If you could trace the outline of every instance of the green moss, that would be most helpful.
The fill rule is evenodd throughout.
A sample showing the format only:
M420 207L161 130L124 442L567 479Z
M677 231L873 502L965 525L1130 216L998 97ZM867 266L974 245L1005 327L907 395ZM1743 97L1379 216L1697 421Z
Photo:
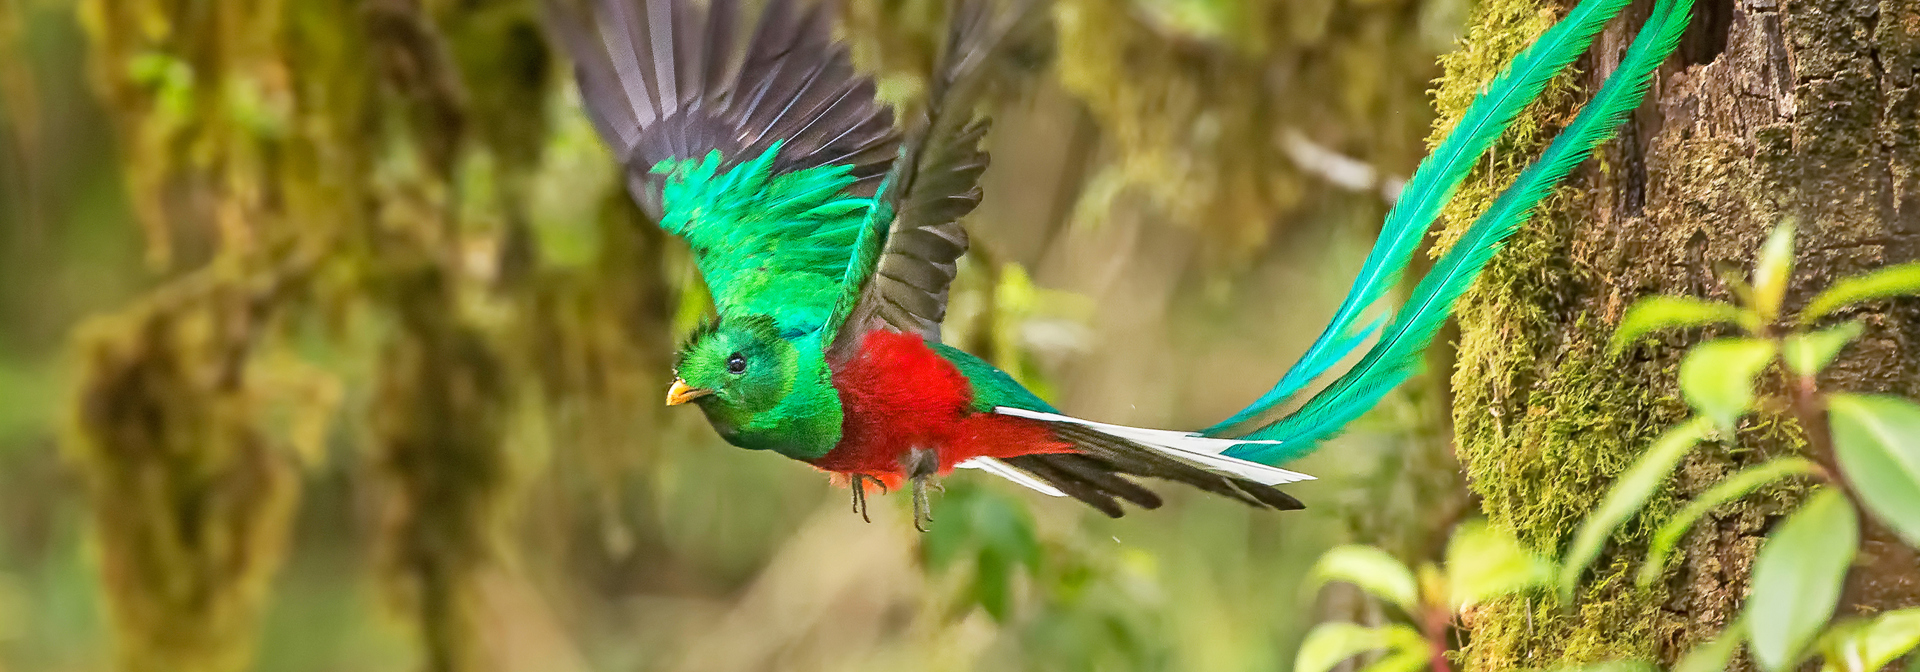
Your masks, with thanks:
M243 284L196 285L162 294L117 316L97 318L84 325L77 340L83 368L66 450L87 487L106 607L112 620L119 669L133 672L187 670L238 672L248 668L269 584L280 566L299 486L291 449L272 440L258 419L262 392L244 372L260 327Z
M1581 171L1544 204L1530 223L1492 263L1457 311L1462 333L1453 381L1458 454L1489 519L1543 551L1559 552L1623 470L1661 433L1687 415L1674 382L1682 348L1653 346L1616 357L1605 346L1622 309L1642 292L1686 293L1694 286L1678 253L1695 244L1698 228L1721 226L1713 220L1768 201L1764 176L1736 175L1738 151L1717 141L1674 141L1663 136L1645 157L1629 157L1615 145L1603 150L1595 168ZM1730 540L1699 532L1684 547L1686 568L1674 575L1693 584L1660 584L1642 592L1632 583L1654 525L1674 509L1674 499L1696 494L1735 468L1764 458L1750 447L1789 452L1801 443L1796 428L1782 416L1764 413L1747 420L1736 441L1705 446L1689 456L1667 488L1613 536L1606 552L1581 584L1571 605L1540 598L1496 603L1473 615L1469 667L1481 669L1538 668L1627 657L1674 658L1702 634L1726 624L1745 587L1726 583L1751 551L1745 542L1794 491L1789 487L1715 512ZM1444 59L1448 73L1436 92L1443 120L1456 119L1483 83L1554 17L1539 2L1495 1L1480 6L1464 48ZM1571 77L1561 77L1469 179L1445 217L1444 242L1459 234L1576 110ZM1649 203L1645 220L1602 222L1588 219L1617 211L1613 200L1627 182L1616 169L1632 160L1651 165L1656 184L1644 188L1674 202ZM1713 238L1724 249L1686 252L1685 258L1746 259L1758 245L1757 232ZM1660 251L1654 258L1635 264L1619 257L1636 249ZM1677 334L1671 345L1691 341Z
M1578 315L1570 325L1549 298L1564 295L1576 279L1566 253L1581 204L1575 190L1564 187L1543 203L1532 221L1515 236L1462 301L1456 317L1462 329L1454 378L1456 450L1489 519L1538 549L1557 552L1616 476L1679 410L1634 376L1625 376L1603 348L1611 326L1593 315ZM1530 668L1648 654L1663 623L1658 594L1636 594L1627 583L1632 563L1601 565L1570 612L1544 598L1512 599L1491 604L1472 619L1473 637L1467 654L1470 669ZM1429 142L1436 142L1508 60L1558 17L1550 4L1523 0L1498 0L1477 6L1463 48L1441 59L1446 71L1435 93L1442 120ZM1544 147L1573 109L1572 76L1563 75L1524 113L1469 178L1445 214L1441 248L1445 248ZM1629 525L1628 537L1646 532Z
M426 649L426 669L434 672L483 669L476 633L478 572L497 558L495 545L509 491L511 467L503 442L508 411L505 372L487 339L448 307L455 302L434 267L425 265L393 279L400 291L394 296L404 327L384 353L373 406L374 463L392 491L380 540L385 576L403 611L412 616Z

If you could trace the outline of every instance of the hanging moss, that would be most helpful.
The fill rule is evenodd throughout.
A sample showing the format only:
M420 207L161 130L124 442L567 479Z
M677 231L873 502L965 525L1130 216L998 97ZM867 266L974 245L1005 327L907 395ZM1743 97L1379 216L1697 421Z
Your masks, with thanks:
M381 476L391 485L381 540L381 557L387 578L404 611L413 615L426 649L426 669L436 672L487 669L476 639L477 572L496 558L495 541L509 485L510 465L503 447L504 424L508 418L505 372L484 336L462 321L451 307L455 302L438 268L422 265L391 278L404 325L381 357L381 374L373 401L374 461Z
M119 668L136 672L186 670L238 672L247 668L268 585L280 565L299 485L290 447L274 443L258 421L261 391L248 379L247 364L264 327L255 288L243 283L217 282L160 295L117 316L97 318L84 325L77 339L83 366L67 449L88 488L106 604L114 625Z
M437 23L427 9L407 1L369 0L361 4L219 2L189 7L159 2L87 2L81 12L94 41L95 77L127 146L126 174L158 268L192 270L209 298L186 300L167 289L125 316L91 326L81 340L91 373L80 399L74 453L95 492L110 603L129 669L243 669L298 485L289 464L268 448L278 437L255 429L266 390L246 385L255 355L289 356L265 326L269 318L316 313L344 334L345 315L371 311L400 326L380 357L372 457L393 492L379 547L398 601L415 617L432 670L479 669L472 601L475 572L494 558L491 545L508 498L509 466L505 445L509 380L492 335L467 309L494 284L500 264L473 266L472 249L501 249L502 232L525 229L523 178L538 162L546 135L544 100L552 78L531 2L466 3ZM327 434L327 421L305 418L295 424L309 451ZM469 225L459 216L470 202L507 217ZM296 278L264 296L241 291L276 278ZM477 165L486 180L455 179L466 165ZM488 74L469 86L461 68ZM122 502L106 495L151 492Z
M263 383L253 372L255 360L278 345L275 326L308 285L313 259L300 240L328 229L290 227L277 177L293 113L288 74L275 54L283 18L276 4L221 3L201 11L158 2L83 2L80 15L92 41L94 82L119 132L132 201L147 232L152 265L177 278L122 312L85 323L75 339L82 367L67 450L88 489L103 586L121 670L246 670L268 589L284 552L300 485L290 439L267 421L301 375ZM325 412L300 415L308 434L324 433Z
M396 320L397 329L383 351L371 412L372 459L387 490L385 520L378 542L383 577L422 639L425 670L463 672L493 667L480 636L479 573L501 559L499 540L514 493L514 462L507 446L519 374L506 354L529 329L518 320L537 319L537 312L510 309L508 324L482 316L507 307L536 275L538 256L526 211L527 181L539 162L548 130L544 106L526 103L547 99L551 77L532 2L465 3L443 14L411 3L374 0L367 17L372 51L385 74L383 85L400 102L409 124L393 131L399 148L387 180L374 182L382 202L364 235L371 272L364 278L372 303ZM575 340L563 339L544 346L571 345Z

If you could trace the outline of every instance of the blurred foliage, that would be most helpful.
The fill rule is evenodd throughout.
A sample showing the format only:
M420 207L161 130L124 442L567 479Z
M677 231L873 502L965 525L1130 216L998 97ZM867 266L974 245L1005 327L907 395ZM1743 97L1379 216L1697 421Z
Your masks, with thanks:
M1138 191L1169 221L1203 228L1216 243L1215 258L1239 264L1269 241L1280 219L1300 207L1316 181L1285 158L1280 137L1289 128L1305 128L1321 141L1372 162L1402 164L1418 157L1425 147L1412 140L1425 125L1425 116L1401 113L1425 105L1424 85L1436 75L1432 54L1447 48L1464 13L1465 2L1340 1L1262 2L1255 0L1064 0L1055 6L1059 33L1058 75L1062 84L1081 98L1113 143L1117 158L1091 178L1075 219L1084 226L1106 221L1121 191Z
M996 669L1169 669L1171 660L1165 639L1156 633L1167 624L1155 615L1166 608L1152 557L1135 549L1106 554L1056 538L1043 543L1033 518L1018 499L965 482L954 484L943 502L943 519L952 521L929 532L922 545L923 560L931 571L944 574L955 587L955 617L976 606L1007 628L1019 648L990 666Z
M1187 493L1169 493L1168 507L1115 521L963 472L935 504L935 532L917 538L892 497L867 526L845 512L845 495L800 465L723 446L698 416L659 408L674 335L708 308L686 254L632 207L544 36L533 0L206 1L0 0L0 670L195 670L1268 669L1283 665L1312 618L1297 589L1317 551L1339 540L1401 538L1410 555L1436 554L1463 501L1447 465L1437 395L1418 388L1306 469L1331 475L1305 497L1330 505L1299 515L1265 516ZM1167 424L1216 416L1273 380L1337 297L1383 206L1375 196L1327 189L1277 149L1283 128L1403 175L1418 157L1430 116L1424 90L1461 19L1463 0L1274 2L1064 0L1053 7L1058 37L1024 55L999 101L988 205L968 223L978 244L955 291L949 339L998 362L1053 401L1118 421ZM932 56L945 5L932 0L850 2L844 26L860 60L882 74L883 96L911 106ZM1249 300L1233 310L1194 308L1226 283ZM1113 370L1139 371L1143 384L1112 385Z

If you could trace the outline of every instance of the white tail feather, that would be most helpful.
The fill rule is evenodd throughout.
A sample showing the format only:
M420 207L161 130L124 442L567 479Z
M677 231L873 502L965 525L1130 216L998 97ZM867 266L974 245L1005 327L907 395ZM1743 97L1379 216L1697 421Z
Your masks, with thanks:
M994 458L982 457L970 459L959 463L955 467L982 470L1044 494L1056 497L1065 497L1066 494L1049 484Z
M1232 446L1249 443L1282 443L1278 441L1209 438L1192 432L1150 429L1102 423L1061 415L1008 407L995 407L995 413L1038 420L1077 424L1157 450L1169 456L1215 472L1237 476L1266 485L1275 485L1315 479L1312 476L1220 454Z

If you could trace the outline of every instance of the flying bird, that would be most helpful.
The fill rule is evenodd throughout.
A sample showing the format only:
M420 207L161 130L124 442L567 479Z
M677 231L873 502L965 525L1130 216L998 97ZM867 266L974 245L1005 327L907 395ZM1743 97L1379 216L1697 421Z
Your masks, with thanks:
M1128 427L1073 417L1048 404L990 363L939 341L948 291L969 240L959 221L979 203L989 120L975 110L993 83L994 63L1034 24L1031 0L997 16L987 0L959 0L922 109L900 124L875 95L873 80L852 68L846 45L833 39L833 1L771 0L747 29L737 0L548 0L550 24L572 59L585 112L621 164L631 197L667 231L685 240L711 293L717 316L693 332L680 349L666 403L697 405L724 440L743 449L770 450L836 475L851 488L855 509L865 516L867 487L911 490L916 528L931 520L927 488L958 467L983 470L1049 495L1071 497L1118 518L1124 501L1151 510L1162 502L1140 477L1176 481L1261 508L1302 509L1303 503L1276 487L1312 477L1276 466L1308 454L1416 371L1421 353L1485 264L1544 196L1640 103L1653 70L1672 52L1688 20L1692 0L1660 0L1621 63L1579 115L1437 262L1401 306L1379 310L1436 218L1474 162L1551 80L1579 56L1628 0L1584 0L1520 54L1492 81L1404 187L1348 295L1312 346L1268 393L1222 422L1198 432ZM1287 413L1278 411L1356 352L1360 359Z

